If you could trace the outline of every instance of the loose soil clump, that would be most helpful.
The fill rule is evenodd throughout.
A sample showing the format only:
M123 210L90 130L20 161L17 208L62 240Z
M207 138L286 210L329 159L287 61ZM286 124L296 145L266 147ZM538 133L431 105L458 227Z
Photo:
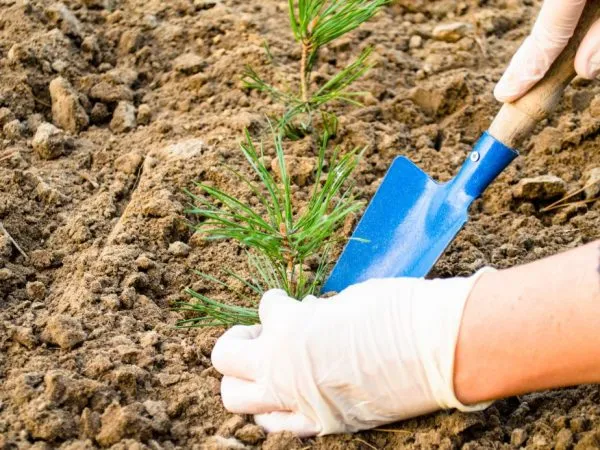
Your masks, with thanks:
M588 449L600 447L600 389L589 385L502 400L477 415L445 412L397 424L395 432L375 431L301 441L289 433L266 434L247 417L226 413L219 398L220 376L210 365L210 351L222 329L178 330L172 326L182 317L169 309L188 286L213 298L230 301L229 293L193 275L193 268L209 273L222 266L244 274L244 259L235 245L224 242L207 243L191 234L183 219L187 200L182 191L196 179L252 198L220 165L246 170L237 146L245 126L260 140L265 115L280 112L266 97L243 89L238 79L248 63L273 83L294 76L300 56L286 22L287 2L222 0L0 0L0 327L0 449L48 449L303 448L352 449L377 448L562 448ZM363 108L339 106L339 141L350 147L369 146L356 176L360 198L369 199L395 155L405 154L441 181L451 177L499 107L490 94L508 60L532 24L540 3L505 0L430 1L399 0L333 48L324 49L315 76L325 79L345 65L367 45L373 45L376 67L358 83L358 90L369 91ZM600 169L600 85L579 79L569 88L556 114L539 126L519 157L472 208L472 219L437 265L433 276L469 275L482 266L510 267L574 247L600 237L600 202L572 205L545 213L540 210L562 193L582 188ZM262 48L265 39L269 41L274 67ZM301 161L307 156L290 145L291 156ZM299 175L295 189L301 194L307 188Z

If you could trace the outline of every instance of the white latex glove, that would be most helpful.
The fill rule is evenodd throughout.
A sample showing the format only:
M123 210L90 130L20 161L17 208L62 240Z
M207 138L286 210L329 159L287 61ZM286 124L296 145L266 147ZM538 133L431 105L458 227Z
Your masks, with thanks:
M573 34L587 0L545 0L530 35L526 39L513 57L506 71L496 86L494 93L498 101L509 102L516 100L529 90L535 83L541 79L554 61L562 51ZM575 70L580 77L591 79L597 77L600 72L600 20L593 25L580 45L575 60Z
M481 271L472 277L441 280L428 280L412 278L377 279L351 286L333 298L323 299L308 296L302 303L290 298L282 290L271 290L263 296L258 310L262 325L233 327L218 340L212 354L212 361L215 368L224 375L221 386L222 400L228 410L235 413L255 414L255 422L270 432L288 430L303 436L357 431L447 408L457 408L463 411L482 410L490 403L465 407L454 395L453 372L455 350L464 304Z

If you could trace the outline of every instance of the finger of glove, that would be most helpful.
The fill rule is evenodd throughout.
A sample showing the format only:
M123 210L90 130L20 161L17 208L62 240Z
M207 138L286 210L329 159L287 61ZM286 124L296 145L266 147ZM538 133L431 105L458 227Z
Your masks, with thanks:
M298 307L299 303L298 301L288 296L286 292L280 289L271 289L264 294L259 305L259 318L264 327L268 328L280 325L283 323L282 319L286 317L291 317L292 312L293 309Z
M513 57L507 69L494 89L494 94L499 101L510 102L517 100L536 84L545 74L554 61L566 46L576 27L586 2L585 0L545 0L531 33L525 40Z
M259 352L259 345L256 339L261 331L261 325L247 326L238 325L233 327L220 337L217 341L213 349L211 356L212 363L216 370L224 375L237 377L249 380L255 380L258 374L259 362L260 357Z
M290 431L298 435L302 438L318 435L320 431L320 427L309 418L299 413L277 411L269 413L255 415L254 418L256 424L262 427L269 432Z
M597 20L592 26L581 43L578 50L575 60L575 68L578 75L584 78L591 79L596 78L600 73L600 20Z
M254 382L228 376L224 376L221 382L221 391L222 401L226 409L232 413L245 414L255 414L266 413L283 409L281 403L268 391L262 386Z

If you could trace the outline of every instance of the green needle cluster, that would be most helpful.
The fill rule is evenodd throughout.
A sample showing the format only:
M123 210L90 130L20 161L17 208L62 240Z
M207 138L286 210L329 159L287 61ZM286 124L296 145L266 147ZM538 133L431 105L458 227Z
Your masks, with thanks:
M264 147L255 145L247 130L240 146L243 155L252 170L249 177L234 168L227 167L234 177L247 187L257 201L251 205L214 186L198 183L194 192L187 191L192 203L187 213L192 219L194 230L208 240L227 240L237 242L245 251L249 276L244 276L225 269L221 274L228 282L208 274L196 273L205 280L222 287L249 306L235 306L218 301L191 289L185 291L194 301L176 303L175 308L187 317L177 324L182 328L211 326L248 325L259 323L257 302L266 289L281 288L292 297L299 299L318 294L330 267L330 253L334 245L345 239L338 230L348 217L362 208L362 203L353 198L350 177L359 162L362 151L341 152L339 146L331 146L331 137L337 134L338 118L325 107L336 100L360 106L359 97L365 93L352 90L350 86L372 67L369 58L373 48L365 48L355 60L319 86L312 86L311 75L321 48L356 28L374 16L389 0L289 0L289 19L294 38L301 46L301 59L299 67L300 85L297 90L280 89L268 83L251 67L246 67L243 77L245 87L263 92L285 107L285 114L275 119L276 126L272 131L276 171L265 165ZM307 200L300 202L294 196L284 150L285 139L295 140L310 137L316 162L312 178L314 183ZM275 59L269 48L265 45L269 62ZM243 286L237 290L232 284Z

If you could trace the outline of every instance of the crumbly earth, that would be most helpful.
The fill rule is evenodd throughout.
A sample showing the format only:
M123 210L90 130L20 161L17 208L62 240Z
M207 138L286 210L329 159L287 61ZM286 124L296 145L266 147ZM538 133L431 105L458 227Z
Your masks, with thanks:
M187 199L183 191L195 180L207 181L249 197L220 166L222 162L245 170L237 145L244 126L257 136L265 132L265 116L280 110L262 95L242 89L239 80L245 64L250 64L272 81L295 80L300 54L288 31L286 1L193 0L0 0L0 222L24 253L0 230L0 449L166 449L183 448L346 449L389 448L425 449L600 448L600 389L592 385L510 398L476 414L445 412L396 424L393 432L375 431L301 441L288 433L264 434L249 418L228 414L220 403L218 373L210 366L210 351L222 329L180 330L173 328L180 315L169 309L188 285L223 300L228 294L194 276L193 268L218 275L219 266L244 271L243 256L233 243L206 243L191 234L184 220ZM376 66L357 86L368 93L364 107L339 106L340 132L336 140L344 147L369 146L356 176L359 195L368 200L394 156L406 154L435 178L449 179L498 109L491 92L509 58L528 31L539 5L539 1L495 0L398 0L387 7L377 18L322 52L315 79L325 80L367 45L373 45ZM519 157L472 208L472 219L437 265L436 276L468 275L482 266L509 267L580 245L600 237L600 201L541 212L553 200L541 195L515 199L515 186L523 179L551 174L562 179L567 190L582 188L591 169L600 167L600 85L579 79L569 87L557 113L538 127ZM315 150L298 143L286 146L291 155L311 156ZM274 66L270 65L262 47L268 40ZM456 24L450 28L434 30L439 24ZM297 187L300 196L308 187Z

